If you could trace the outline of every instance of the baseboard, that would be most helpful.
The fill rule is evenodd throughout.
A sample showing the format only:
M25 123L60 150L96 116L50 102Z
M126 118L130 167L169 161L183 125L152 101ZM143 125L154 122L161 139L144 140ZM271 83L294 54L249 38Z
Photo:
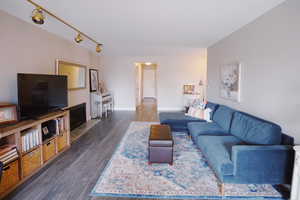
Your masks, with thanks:
M130 107L132 108L128 107L122 108L124 107L120 108L116 107L118 108L114 108L114 110L119 111L134 111L137 109L135 108Z
M158 111L183 111L183 108L173 107L160 107L159 106Z
M158 111L183 111L183 108L173 107L162 107L158 108ZM137 109L133 107L117 107L115 108L114 109L114 110L119 111L134 111Z

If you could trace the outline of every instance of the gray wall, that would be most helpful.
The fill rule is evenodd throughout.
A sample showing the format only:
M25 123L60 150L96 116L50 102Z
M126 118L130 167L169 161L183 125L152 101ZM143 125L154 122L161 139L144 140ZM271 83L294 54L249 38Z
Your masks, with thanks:
M295 137L296 143L300 143L300 0L287 0L287 1L241 29L232 34L228 37L208 48L208 88L207 95L209 100L236 108L277 123L282 127L284 132ZM220 66L224 64L228 64L238 61L242 63L242 88L241 102L237 103L220 98L220 92L219 88L220 80Z
M64 60L76 63L80 63L89 67L97 68L100 64L100 55L89 50L79 46L74 41L68 41L58 36L48 32L33 24L21 20L2 11L0 11L0 82L0 102L10 102L17 103L17 73L55 74L55 60L57 59ZM87 81L87 86L85 89L69 91L69 106L77 105L84 102L87 103L87 118L90 119L90 111L89 106L90 102L89 97L89 81Z

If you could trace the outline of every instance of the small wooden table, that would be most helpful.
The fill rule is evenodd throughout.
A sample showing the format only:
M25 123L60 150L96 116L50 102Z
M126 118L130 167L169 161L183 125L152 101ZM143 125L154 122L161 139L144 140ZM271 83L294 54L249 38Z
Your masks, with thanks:
M168 125L151 125L150 129L149 144L148 151L149 149L149 164L156 163L169 163L171 166L173 163L173 148L174 144L172 136L171 129Z

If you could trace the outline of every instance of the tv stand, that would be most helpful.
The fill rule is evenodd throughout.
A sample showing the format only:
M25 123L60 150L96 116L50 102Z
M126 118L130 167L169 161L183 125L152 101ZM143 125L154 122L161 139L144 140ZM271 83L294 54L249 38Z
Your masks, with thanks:
M56 111L42 116L37 119L26 120L10 126L0 127L0 146L9 145L15 146L18 154L18 158L6 164L5 169L0 184L0 199L2 199L35 174L54 160L58 156L70 147L70 134L69 115L69 111ZM42 138L42 124L46 123L53 120L61 122L55 134L43 141ZM34 132L36 137L30 136L30 145L28 145L28 141L23 137ZM36 138L34 142L32 142L32 138Z
M59 110L55 110L57 111L52 111L48 113L39 115L32 118L35 120L40 120L53 116L53 115L62 113L65 111Z

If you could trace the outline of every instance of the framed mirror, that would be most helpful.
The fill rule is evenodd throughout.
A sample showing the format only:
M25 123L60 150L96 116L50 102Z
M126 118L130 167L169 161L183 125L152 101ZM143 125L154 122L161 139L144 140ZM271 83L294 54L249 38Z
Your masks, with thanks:
M86 87L86 71L87 67L86 66L74 63L72 63L64 61L57 60L56 65L56 74L60 75L64 75L68 77L68 89L71 90L85 89Z

